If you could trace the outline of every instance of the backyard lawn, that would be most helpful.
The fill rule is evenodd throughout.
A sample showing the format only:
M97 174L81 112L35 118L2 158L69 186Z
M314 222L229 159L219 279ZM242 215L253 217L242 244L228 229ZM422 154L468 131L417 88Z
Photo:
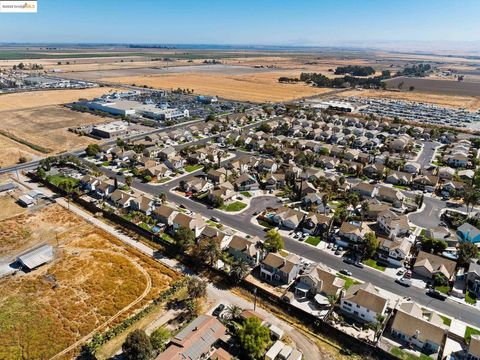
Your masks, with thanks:
M234 212L239 211L243 209L248 205L244 203L239 201L236 201L232 203L227 205L224 205L220 208L223 210L229 212Z
M316 246L320 243L321 240L320 237L318 237L310 236L310 238L309 236L305 242L311 245Z
M189 173L200 169L204 166L200 164L197 165L189 165L185 166L185 171Z
M252 194L250 192L246 191L243 191L239 193L248 198L252 197Z
M376 260L370 259L368 259L363 261L364 264L373 268L381 271L385 271L386 267L384 266L379 265Z
M51 175L47 176L47 181L56 186L59 187L59 184L64 183L71 183L71 187L73 188L77 186L80 180L69 177L68 177L58 174L56 175Z
M400 359L405 360L419 360L417 359L424 360L430 360L432 359L428 356L424 354L422 354L418 357L405 351L404 351L397 347L393 347L390 349L390 353L396 356Z

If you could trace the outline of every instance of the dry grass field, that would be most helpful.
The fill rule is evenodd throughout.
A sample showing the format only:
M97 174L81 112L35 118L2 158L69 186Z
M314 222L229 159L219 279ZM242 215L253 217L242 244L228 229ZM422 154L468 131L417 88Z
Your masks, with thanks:
M468 96L457 96L436 94L419 92L405 92L393 91L371 90L349 90L338 94L337 96L344 98L345 97L355 96L359 97L382 98L430 103L453 108L465 108L472 111L480 110L480 97Z
M27 146L16 142L4 136L0 135L0 167L4 167L12 165L18 162L19 158L23 156L27 158L27 160L32 160L41 157L46 155L34 150Z
M16 203L16 199L9 194L0 195L0 222L8 218L17 216L26 212L26 209ZM0 258L2 252L1 247L3 247L4 241L2 240L0 244Z
M0 335L0 358L6 360L23 358L28 359L49 359L93 331L114 325L158 296L178 275L155 261L134 250L126 249L118 240L54 205L42 210L45 214L34 214L35 221L27 219L22 214L15 220L11 219L8 224L17 226L16 234L27 231L34 224L41 225L42 219L46 216L50 223L70 224L58 235L60 246L56 248L56 259L51 263L29 273L0 279L0 321L2 328ZM72 352L61 358L72 358Z
M52 153L56 153L83 147L96 140L86 137L82 137L68 131L69 127L105 122L110 119L86 113L76 112L61 106L46 106L33 109L26 109L14 111L8 111L0 112L3 120L0 125L0 129L19 138L23 139L32 144L38 145L43 148L50 149ZM0 161L7 161L8 159L0 155ZM18 159L18 154L14 159Z
M187 88L194 89L196 94L215 95L228 99L257 102L265 102L270 101L274 102L285 101L319 94L330 91L329 89L314 88L305 84L282 84L277 81L280 76L299 76L300 71L282 71L280 72L254 73L250 74L240 75L185 73L163 75L137 76L110 78L104 79L107 81L122 84L133 84L151 86L155 88L174 89L179 88Z
M0 111L30 109L45 106L63 104L76 101L80 98L86 98L88 99L99 96L114 90L114 89L106 87L97 87L99 88L83 89L61 90L50 90L27 92L8 94L0 94Z

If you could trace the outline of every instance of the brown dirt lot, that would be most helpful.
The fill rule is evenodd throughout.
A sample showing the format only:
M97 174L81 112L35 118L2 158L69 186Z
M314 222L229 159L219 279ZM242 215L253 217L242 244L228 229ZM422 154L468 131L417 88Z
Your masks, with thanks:
M0 112L0 115L3 119L0 128L5 131L31 143L51 150L52 153L56 153L83 147L96 141L87 137L83 137L68 131L69 127L105 122L109 119L87 113L83 113L71 110L61 106L46 106L33 109L27 109L15 111L8 111Z
M208 74L188 73L161 75L118 77L116 78L105 78L106 81L123 84L133 84L151 86L155 88L174 89L179 87L193 89L197 94L214 95L229 99L256 102L263 102L270 101L274 102L291 100L323 93L330 90L326 89L315 88L305 84L280 84L277 79L281 76L299 76L300 71L282 71L280 72L257 73L241 75Z
M64 90L51 90L27 92L8 94L0 94L0 111L11 110L17 110L35 108L43 106L63 104L76 101L80 98L85 98L89 99L95 97L97 97L114 90L114 89L106 87L98 87L100 88Z
M363 97L379 98L394 99L430 103L453 108L465 108L472 111L480 110L480 97L466 96L457 96L436 94L419 92L405 92L393 91L371 90L352 90L348 91L342 92L336 96L344 97L348 97L352 96Z
M144 306L159 295L178 275L155 261L134 250L127 249L116 239L55 205L43 210L49 220L69 219L78 225L69 225L59 236L60 247L56 247L56 260L27 274L19 274L0 280L0 321L2 328L0 335L0 358L6 360L22 358L35 359L48 359L103 325L113 326L130 314ZM20 233L25 227L23 223L31 223L19 219L16 223ZM35 214L35 224L41 224L42 215ZM128 311L115 319L115 315L127 307ZM61 358L71 358L71 353ZM133 308L128 308L133 303Z
M0 197L0 221L4 220L8 218L16 216L26 212L26 209L16 203L16 199L9 194L2 194ZM1 248L3 245L3 240L0 244L0 258L1 256Z
M23 156L27 158L27 160L32 160L41 157L46 155L34 150L27 146L16 142L0 134L0 167L4 167L18 163L19 157Z

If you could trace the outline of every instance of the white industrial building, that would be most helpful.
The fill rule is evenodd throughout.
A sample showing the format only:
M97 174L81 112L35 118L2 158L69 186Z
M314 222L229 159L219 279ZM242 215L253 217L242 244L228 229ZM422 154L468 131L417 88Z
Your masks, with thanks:
M32 270L36 268L53 260L54 256L54 251L52 246L47 244L39 247L30 251L25 253L17 258L17 262L23 267L29 269L27 270Z

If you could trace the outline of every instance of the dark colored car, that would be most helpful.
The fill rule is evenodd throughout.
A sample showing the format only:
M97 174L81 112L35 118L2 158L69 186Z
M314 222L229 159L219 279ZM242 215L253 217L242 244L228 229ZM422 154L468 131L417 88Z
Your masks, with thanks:
M434 289L429 289L426 294L431 297L435 298L442 301L445 301L447 297L446 295L439 291Z
M349 276L352 276L352 274L349 270L343 269L341 269L340 272L341 274Z
M343 260L344 263L353 265L354 263L355 265L355 260L349 257L344 257Z
M225 308L225 305L224 304L220 304L217 308L216 307L212 313L212 315L218 317L222 312Z

